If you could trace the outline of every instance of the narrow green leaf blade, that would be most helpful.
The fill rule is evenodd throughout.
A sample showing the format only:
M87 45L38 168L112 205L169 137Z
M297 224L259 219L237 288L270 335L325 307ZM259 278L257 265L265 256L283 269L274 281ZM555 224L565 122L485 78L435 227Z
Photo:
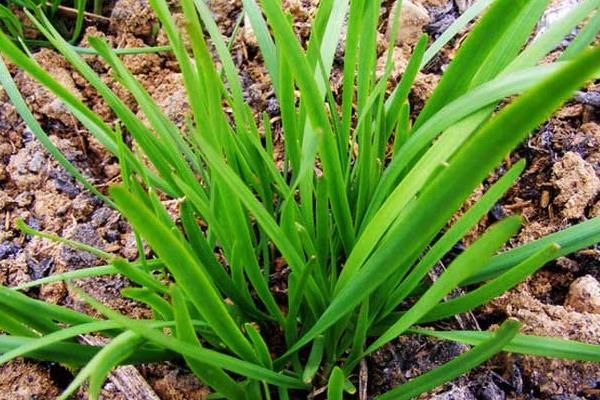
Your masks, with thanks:
M503 351L522 354L562 359L593 362L600 363L600 345L584 343L575 341L557 338L528 335L517 335L508 343L504 346ZM490 339L493 334L489 332L469 331L450 331L444 332L425 329L412 329L410 332L473 345L478 345Z
M541 250L525 260L515 267L477 289L464 295L440 304L431 310L426 316L419 321L422 323L445 318L471 310L506 292L529 276L549 261L555 259L560 247L554 243L549 246Z
M463 280L465 276L469 276L497 250L504 244L517 232L521 225L521 217L514 216L499 222L490 228L473 244L450 264L448 268L423 296L391 327L368 347L365 353L370 353L401 334L417 321L430 310L446 295Z
M515 266L542 249L554 243L560 246L560 249L556 255L556 257L564 256L593 245L600 242L600 217L596 217L576 225L546 236L542 238L496 255L491 261L478 272L470 278L464 281L461 285L467 285L480 282L487 279L492 278Z
M219 368L201 362L196 359L184 356L186 362L193 372L206 384L233 400L241 399L245 398L243 390L235 381ZM179 340L201 348L202 346L196 335L187 307L184 294L175 284L171 288L171 295L173 302L173 307L175 316L176 330L176 335Z
M327 400L343 400L344 384L345 378L342 369L336 366L333 370L329 379L327 390Z
M145 203L119 186L113 186L110 192L120 210L160 257L175 277L177 282L216 333L232 350L246 359L254 361L256 357L251 345L243 335L227 310L212 281L206 274L206 270L194 255L187 242L183 240L182 235L177 235L167 226L147 207Z
M503 349L515 336L518 332L520 324L514 320L508 320L487 340L482 342L477 346L440 367L418 377L376 398L378 400L408 400L458 376L459 376L485 361Z

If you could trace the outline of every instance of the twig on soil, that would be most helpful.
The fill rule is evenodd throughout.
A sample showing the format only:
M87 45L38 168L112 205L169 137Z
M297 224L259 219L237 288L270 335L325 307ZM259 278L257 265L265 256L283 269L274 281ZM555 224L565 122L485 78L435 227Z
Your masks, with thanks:
M57 6L57 10L60 14L65 15L71 17L77 17L78 12L75 8L68 7L61 5ZM88 19L92 19L106 24L110 23L110 18L100 15L84 11L84 17ZM53 4L49 3L47 4L50 6Z
M596 107L600 107L600 92L593 91L589 92L584 92L578 91L575 96L575 100L580 103L591 105Z
M313 399L317 396L327 391L327 386L323 386L323 387L313 390L307 397L307 399Z
M158 396L136 368L130 365L119 367L109 374L109 379L126 398L130 400L161 400Z
M126 399L133 400L161 400L149 384L135 367L130 365L125 366L120 366L114 369L107 377L123 395ZM80 336L81 340L87 344L92 345L101 345L105 344L101 339L88 336Z
M469 329L474 330L481 330L476 318L473 313L469 311L463 314L458 314L454 315L454 317L458 323L461 329L465 330ZM434 282L438 279L441 274L445 269L444 265L440 262L438 262L437 266L431 269L428 273L430 279ZM466 293L460 288L455 288L451 293L451 295L456 296L460 296Z
M364 359L360 362L359 381L359 400L367 400L368 396L368 369L366 359Z

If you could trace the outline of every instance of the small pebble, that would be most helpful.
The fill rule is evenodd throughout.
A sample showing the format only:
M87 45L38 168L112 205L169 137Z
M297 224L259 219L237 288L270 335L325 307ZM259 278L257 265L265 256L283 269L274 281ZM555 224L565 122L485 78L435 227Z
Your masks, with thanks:
M590 275L586 275L575 280L571 285L565 302L565 306L579 312L600 314L600 282Z

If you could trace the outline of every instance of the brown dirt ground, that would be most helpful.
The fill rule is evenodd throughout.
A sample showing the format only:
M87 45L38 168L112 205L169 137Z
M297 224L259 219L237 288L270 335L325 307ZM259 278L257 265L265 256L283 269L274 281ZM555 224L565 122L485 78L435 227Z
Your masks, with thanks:
M60 272L102 264L97 258L47 241L22 235L13 225L19 217L35 228L76 239L131 259L136 257L135 241L127 224L114 212L88 194L48 155L17 115L4 93L0 90L0 210L4 222L0 231L0 284L15 285ZM512 245L523 243L600 214L600 109L573 100L518 149L503 168L520 158L527 158L528 166L519 182L470 235L466 242L475 238L489 224L509 214L522 213L527 224ZM508 316L522 320L526 333L543 334L600 343L600 249L596 247L553 262L518 287L474 313L481 329L492 328ZM506 354L495 358L484 366L422 397L426 399L591 399L600 396L600 368L596 365ZM51 139L90 180L103 188L118 178L117 162L68 114L62 104L28 76L13 68L12 73L26 100ZM416 336L403 337L381 349L368 359L368 394L376 394L445 362L466 350L466 346ZM59 365L18 359L0 367L0 400L53 399L70 381L72 372ZM164 53L123 57L127 65L176 124L182 124L188 108L177 65L171 55ZM117 0L112 9L110 27L89 26L85 35L105 36L114 47L138 47L165 43L165 33L155 30L156 19L144 0ZM265 111L271 116L276 139L281 131L277 117L279 110L252 34L242 26L233 46L234 59L240 66L247 99L257 113ZM137 368L159 399L201 399L208 392L185 367L175 362ZM91 87L57 54L44 48L35 54L37 61L108 122L115 117ZM118 292L130 283L118 275L81 280L76 284L109 306L136 317L148 316L149 310L135 302L122 298ZM422 107L459 40L451 45L420 74L410 97L416 112ZM458 16L457 6L447 0L424 0L415 2L429 13L425 28L434 38ZM28 294L46 301L88 311L80 299L63 284L59 283L30 290ZM298 36L306 41L316 0L284 0L284 5L292 12ZM239 0L212 0L212 6L222 32L229 38L240 12ZM106 64L91 55L87 60L106 82L136 110L135 101L111 77ZM411 47L405 43L396 47L394 57L398 67L391 78L399 79ZM126 399L115 383L109 380L104 388L103 399ZM336 92L341 79L339 57L331 79ZM383 54L387 25L382 23L380 31ZM85 387L72 398L86 399ZM384 18L389 12L392 1L385 1ZM589 85L587 92L599 92L600 86ZM461 8L470 1L457 1Z

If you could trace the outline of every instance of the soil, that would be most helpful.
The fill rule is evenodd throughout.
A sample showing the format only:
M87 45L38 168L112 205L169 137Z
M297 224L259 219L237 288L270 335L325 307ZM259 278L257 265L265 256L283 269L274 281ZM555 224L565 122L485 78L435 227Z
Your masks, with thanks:
M103 264L98 258L42 239L21 234L14 226L19 218L34 228L81 241L133 260L138 253L129 227L118 214L90 195L66 173L35 139L0 89L0 208L2 224L0 231L0 284L13 286L56 273ZM520 180L463 242L464 246L476 238L488 225L509 214L524 215L525 227L510 245L525 243L600 214L600 106L592 100L600 95L600 86L593 83L520 146L498 173L519 159L526 158L528 166ZM524 322L523 332L600 343L600 247L596 246L549 264L521 285L473 313L476 326L492 329L508 316ZM600 367L594 364L503 354L464 376L425 395L422 399L600 399ZM32 111L57 147L93 182L104 188L118 177L117 161L78 124L61 102L25 74L11 66L17 84ZM373 354L366 362L367 393L372 396L444 363L467 350L468 346L417 336L399 338ZM111 17L109 26L90 24L80 45L86 46L86 36L103 36L115 47L137 47L165 44L166 38L145 0L118 0L104 11ZM169 53L124 56L125 63L172 120L182 127L189 109L178 65ZM72 378L72 372L57 364L17 359L0 367L0 400L54 399ZM279 109L252 32L243 21L232 47L234 61L240 66L246 99L257 114L267 112L272 118L276 148L280 147ZM400 34L404 40L393 49L396 67L391 80L399 80L417 35L424 30L435 38L472 2L468 0L414 0L404 13L411 29ZM148 382L153 395L164 400L205 398L208 391L181 363L138 366L140 377ZM64 59L49 49L36 51L35 60L108 122L116 119L108 107L84 79L72 69ZM149 317L149 309L118 294L130 282L118 275L80 280L76 285L111 307L136 318ZM419 74L409 98L417 113L434 88L443 69L461 40L454 41ZM65 284L56 283L29 290L30 296L92 313ZM298 37L306 41L317 0L283 0L284 6L291 12ZM222 33L229 38L242 9L240 0L211 0L211 5ZM85 56L94 70L143 118L133 99L111 76L109 67L95 56ZM117 378L111 377L104 386L102 399L134 398L123 392ZM333 63L332 84L336 95L341 79L341 52ZM381 23L379 65L384 66L388 23ZM391 13L392 1L384 1L383 20ZM475 200L496 177L492 176L470 200ZM73 398L86 399L84 387ZM460 322L450 322L447 327L458 327Z

